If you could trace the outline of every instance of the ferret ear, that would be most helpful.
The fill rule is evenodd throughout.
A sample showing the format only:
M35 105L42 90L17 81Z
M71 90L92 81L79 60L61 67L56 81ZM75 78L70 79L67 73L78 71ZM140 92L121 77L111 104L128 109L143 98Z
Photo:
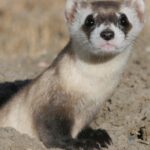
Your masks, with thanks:
M124 4L128 7L131 7L136 9L138 16L141 22L144 22L145 20L145 0L125 0Z
M65 17L67 22L70 23L74 20L75 16L75 15L77 12L78 5L78 1L76 0L67 0L66 5L65 13Z
M75 16L77 13L80 8L81 10L82 4L83 6L87 3L86 2L85 0L67 0L66 4L65 15L66 20L68 23L72 23L74 21L75 17Z

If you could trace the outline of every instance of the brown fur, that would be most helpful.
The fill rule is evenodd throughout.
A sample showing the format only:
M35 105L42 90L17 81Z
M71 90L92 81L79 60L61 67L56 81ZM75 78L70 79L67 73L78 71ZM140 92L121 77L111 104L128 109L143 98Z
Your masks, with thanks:
M119 9L121 5L121 3L120 2L112 1L96 1L91 3L92 7L93 12L94 11L97 11L102 9L108 11L108 10L112 10L116 11L119 10Z

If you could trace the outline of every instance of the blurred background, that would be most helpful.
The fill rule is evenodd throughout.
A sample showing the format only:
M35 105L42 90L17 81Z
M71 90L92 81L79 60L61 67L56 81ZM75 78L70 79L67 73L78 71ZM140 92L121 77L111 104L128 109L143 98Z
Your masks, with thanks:
M64 14L65 0L54 1L52 0L0 0L0 69L1 67L0 74L0 81L9 80L13 80L21 78L26 78L30 77L40 71L44 69L51 61L55 57L57 52L61 50L66 44L68 40L68 35L67 30L65 25Z
M34 59L39 57L43 55L49 51L55 51L62 48L65 44L67 40L66 34L66 30L64 20L64 5L65 0L54 1L52 0L1 0L0 3L0 52L1 56L8 55L14 56L19 55L23 55L29 56Z

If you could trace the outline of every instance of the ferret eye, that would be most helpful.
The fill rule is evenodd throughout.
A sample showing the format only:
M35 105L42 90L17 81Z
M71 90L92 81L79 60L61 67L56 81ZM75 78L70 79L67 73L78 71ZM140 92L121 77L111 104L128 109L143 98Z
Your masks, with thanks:
M119 25L121 25L123 27L128 27L129 26L129 22L127 16L125 14L121 14L119 20Z
M93 15L90 15L86 18L85 22L85 26L89 28L93 27L95 25L95 21L93 17Z

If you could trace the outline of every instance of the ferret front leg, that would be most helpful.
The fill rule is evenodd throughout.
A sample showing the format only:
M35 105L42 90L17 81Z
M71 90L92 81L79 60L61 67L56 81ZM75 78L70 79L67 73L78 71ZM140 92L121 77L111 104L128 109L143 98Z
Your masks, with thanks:
M91 140L90 139L95 141L95 142L99 143L101 147L103 147L107 148L108 146L108 145L112 144L112 142L111 138L107 132L106 130L100 129L93 129L90 127L88 127L84 129L79 133L77 138L81 140L82 139L87 139Z
M79 149L86 150L101 150L101 149L100 145L96 142L90 139L73 139L71 136L71 131L73 124L73 120L66 118L68 117L63 114L64 113L58 114L58 112L54 115L53 113L52 115L50 114L45 116L46 113L42 115L42 113L36 120L36 127L39 137L39 138L47 148L61 148L67 150L81 150Z

